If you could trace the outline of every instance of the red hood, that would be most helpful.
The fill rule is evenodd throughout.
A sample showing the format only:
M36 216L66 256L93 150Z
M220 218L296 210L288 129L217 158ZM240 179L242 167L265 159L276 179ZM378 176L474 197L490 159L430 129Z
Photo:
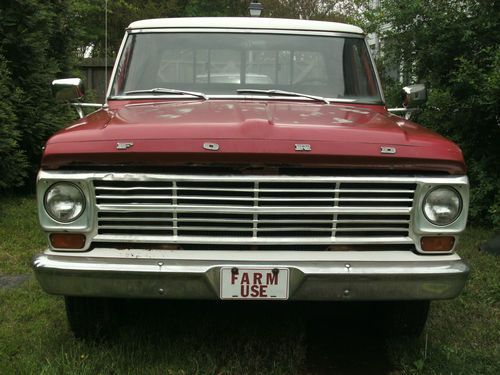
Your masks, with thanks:
M70 165L99 165L104 166L129 165L159 165L199 164L298 165L361 168L388 168L412 170L434 170L457 174L466 173L461 152L455 144L436 134L413 123L389 114L380 106L340 105L329 105L291 101L211 100L207 101L175 101L146 103L128 102L111 102L109 109L101 110L77 122L53 136L47 143L42 164L43 168L52 169ZM205 150L202 145L206 142L217 143L220 147L218 151ZM295 151L295 144L311 144L311 151ZM381 147L396 147L396 154L381 154ZM129 149L116 150L117 142L134 144Z

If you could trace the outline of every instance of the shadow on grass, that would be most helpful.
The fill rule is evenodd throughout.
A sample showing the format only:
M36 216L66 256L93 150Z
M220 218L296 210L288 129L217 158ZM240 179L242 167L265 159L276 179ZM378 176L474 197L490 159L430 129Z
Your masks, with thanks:
M116 342L133 338L135 342L140 342L147 347L161 346L166 338L180 350L208 351L207 358L215 358L214 372L226 373L219 363L233 362L237 356L241 364L247 363L241 370L250 373L253 365L257 368L270 368L270 363L280 363L281 371L306 374L397 374L391 364L387 354L385 332L380 327L377 308L373 303L295 303L181 301L144 301L121 301L116 305L118 336L110 341ZM266 364L262 367L258 362Z
M316 307L323 310L311 312L308 317L307 332L307 360L309 373L314 374L362 375L369 374L395 374L399 373L392 365L387 352L386 340L391 332L387 332L383 306L373 303L327 303Z

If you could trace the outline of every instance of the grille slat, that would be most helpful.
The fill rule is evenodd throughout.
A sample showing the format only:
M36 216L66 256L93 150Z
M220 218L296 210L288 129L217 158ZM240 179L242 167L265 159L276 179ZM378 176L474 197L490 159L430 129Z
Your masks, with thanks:
M109 216L111 217L106 217L105 220L103 219L99 222L101 223L105 221L118 222L136 222L140 221L147 222L171 222L172 220L171 218L153 217L127 217L113 216Z
M96 191L133 191L142 190L151 192L162 191L170 191L174 188L169 186L162 187L158 187L150 186L152 187L144 186L123 187L101 186L97 186L95 187Z
M137 199L141 200L145 200L166 199L171 199L173 195L136 195L130 194L132 195L100 195L99 194L98 199L102 199L113 200L113 199L120 200L128 200L132 201Z
M171 226L162 226L142 225L136 225L138 224L134 225L134 229L141 230L161 230L165 229L166 230L171 230L175 228ZM131 227L126 225L99 225L99 229L103 230L108 229L131 229Z
M177 229L181 229L187 231L244 231L242 232L247 231L252 229L252 227L242 227L222 226L218 227L216 226L179 226L181 227L177 227Z
M398 224L399 223L404 224L408 224L410 219L406 220L397 220L385 219L385 217L377 220L376 219L368 220L337 220L334 222L338 223L342 223L351 224L349 223L358 224L372 224L376 225L378 223Z
M281 198L257 197L259 198L239 197L218 196L204 195L202 196L178 196L178 199L197 201L204 201L208 200L211 201L247 201L270 202L308 202L312 201L323 202L334 202L338 201L343 202L412 202L412 199L406 198L326 198L320 197L298 198L297 197ZM99 195L98 199L114 200L112 199L121 200L131 199L131 201L136 200L172 199L172 195Z
M201 218L195 219L197 218L193 218L179 219L178 217L177 222L194 223L244 223L253 224L253 220L245 220L233 219L229 220L225 219L217 219L205 218Z
M174 212L191 213L196 212L219 213L227 213L229 214L237 212L246 213L280 214L322 214L326 213L355 214L361 213L369 215L393 215L408 214L410 211L410 207L337 207L333 206L321 207L310 207L284 206L274 207L268 206L255 208L246 206L208 205L195 205L187 204L183 205L165 204L98 204L98 209L102 212L134 212L132 211L142 212L146 211L153 212Z
M378 239L386 243L411 244L409 234L411 221L410 217L416 184L396 181L383 182L373 178L361 179L313 177L290 177L224 176L216 177L183 175L129 180L129 175L117 180L94 180L98 227L98 241L135 242L139 240L154 243L193 243L222 244L226 243L261 244L299 243L310 244L371 244Z
M407 228L389 227L367 227L369 226L363 227L362 227L340 228L337 225L336 232L347 231L353 232L374 231L386 231L384 232L391 231L398 231L407 232L408 230Z

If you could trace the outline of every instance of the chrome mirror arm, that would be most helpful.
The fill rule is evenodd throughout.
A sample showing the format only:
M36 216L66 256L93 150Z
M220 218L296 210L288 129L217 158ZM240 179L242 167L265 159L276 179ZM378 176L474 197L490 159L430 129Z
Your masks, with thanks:
M80 118L83 118L85 115L83 111L83 108L96 108L98 109L103 107L104 105L105 104L93 103L84 103L74 102L70 104L73 106L74 106Z
M405 119L410 121L412 114L419 111L419 108L406 108L402 107L404 108L389 108L388 111L394 114L403 114Z

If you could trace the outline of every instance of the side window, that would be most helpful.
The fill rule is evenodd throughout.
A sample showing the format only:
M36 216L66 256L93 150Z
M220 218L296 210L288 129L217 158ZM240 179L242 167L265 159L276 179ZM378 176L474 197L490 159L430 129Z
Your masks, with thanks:
M277 64L276 69L277 83L283 85L298 85L319 86L323 86L327 85L329 81L325 62L325 57L322 53L311 51L298 51L282 50L277 52Z
M361 41L354 40L345 43L344 50L344 56L343 60L344 68L344 73L346 85L346 90L345 95L350 96L369 97L377 94L376 86L368 54Z
M116 93L123 91L125 86L127 73L130 63L132 57L134 41L135 40L133 37L129 37L123 51L123 56L120 61L116 72L113 90Z
M279 53L278 51L264 50L251 50L246 53L246 73L245 82L250 85L253 84L271 84L276 82L278 63L278 57Z
M353 47L353 52L355 67L356 72L355 73L357 77L363 77L370 74L370 72L365 72L366 66L362 61L362 52L357 45ZM367 96L369 95L369 88L367 80L358 79L358 92L360 95Z
M160 82L181 83L188 82L192 82L193 76L193 50L189 49L168 49L163 52L161 56L158 68L158 79Z
M217 83L233 83L237 84L240 83L241 63L241 54L239 50L223 49L210 49L209 53L210 59L209 68L210 82Z
M283 85L290 85L292 78L292 55L291 51L281 50L283 51L278 51L277 68L277 83Z
M300 50L296 51L284 50L254 50L244 51L233 49L169 49L163 51L160 56L156 81L160 83L198 83L205 84L210 83L241 84L241 74L244 74L246 85L270 85L275 84L289 86L297 85L310 86L326 86L329 82L325 60L325 55L319 52ZM241 62L242 53L245 57L243 67Z
M324 56L322 53L311 51L296 51L293 55L293 78L292 85L299 85L324 86L328 84L328 76L326 72L326 65L324 60Z
M226 49L166 49L161 56L157 74L160 82L167 83L240 83L241 61L241 55L239 51Z

